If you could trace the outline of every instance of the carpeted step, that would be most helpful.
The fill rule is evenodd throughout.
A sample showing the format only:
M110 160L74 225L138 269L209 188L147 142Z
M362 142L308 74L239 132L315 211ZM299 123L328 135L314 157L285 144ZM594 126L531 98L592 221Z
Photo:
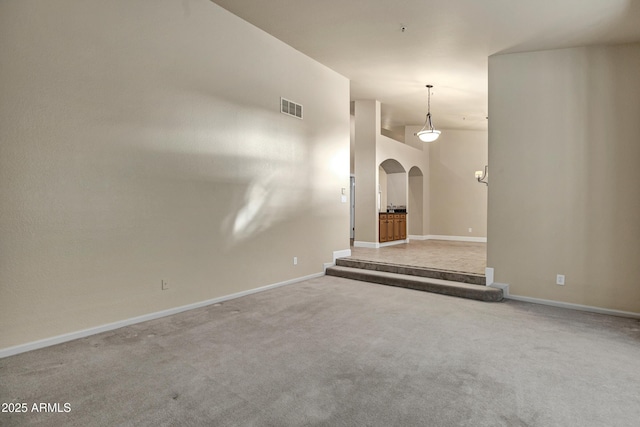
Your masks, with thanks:
M356 280L423 291L477 300L491 302L501 301L504 297L501 289L464 283L431 278L414 276L395 273L340 266L327 267L326 274L328 275Z
M360 260L353 258L340 258L336 260L336 265L339 266L363 269L415 276L444 280L484 286L486 285L486 276L471 273L441 270L421 267L392 264L364 260Z

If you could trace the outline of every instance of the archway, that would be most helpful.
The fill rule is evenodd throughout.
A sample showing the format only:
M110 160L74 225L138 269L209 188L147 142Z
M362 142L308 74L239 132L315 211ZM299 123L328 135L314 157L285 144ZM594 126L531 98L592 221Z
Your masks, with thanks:
M379 164L378 185L378 211L383 212L393 209L406 209L407 203L407 173L403 166L395 159L388 159Z

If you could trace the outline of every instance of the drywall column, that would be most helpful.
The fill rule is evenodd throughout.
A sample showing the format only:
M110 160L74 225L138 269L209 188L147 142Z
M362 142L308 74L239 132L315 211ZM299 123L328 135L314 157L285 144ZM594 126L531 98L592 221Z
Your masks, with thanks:
M366 246L375 245L378 240L377 213L377 172L378 166L376 162L376 138L380 128L380 102L373 100L357 100L355 104L355 237L354 246Z
M640 169L637 164L640 157L640 82L637 77L640 66L640 43L616 46L577 48L494 56L489 59L489 142L490 176L488 220L488 266L495 268L495 282L510 283L510 294L535 299L559 301L625 312L640 313L640 265L637 260L640 249ZM564 286L556 285L556 274L566 275Z
M408 219L408 223L409 227L408 231L408 235L419 236L423 235L423 231L424 191L424 176L421 170L414 166L409 172L408 177L408 202L407 207L409 211L410 215Z
M408 224L410 228L410 233L412 239L425 239L430 234L430 208L431 204L430 181L430 153L426 143L419 140L414 134L420 130L422 126L405 126L405 144L409 146L413 147L422 151L421 158L421 165L420 169L422 173L422 209L421 218L419 219L420 227L416 229L412 222L413 220L417 220L416 214L412 212L413 209L409 207Z

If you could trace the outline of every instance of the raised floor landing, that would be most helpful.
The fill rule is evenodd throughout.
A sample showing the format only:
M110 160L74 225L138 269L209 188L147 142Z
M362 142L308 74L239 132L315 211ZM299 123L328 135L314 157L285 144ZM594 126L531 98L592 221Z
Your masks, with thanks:
M383 247L378 249L355 247L351 247L351 259L409 266L421 267L440 270L469 273L484 276L486 264L486 243L433 240L413 240L409 243Z
M373 249L368 248L352 247L352 256L336 259L336 265L327 269L325 274L346 278L380 284L484 301L501 301L503 297L503 290L485 286L486 243L446 241L428 240L430 241L413 241L409 243Z

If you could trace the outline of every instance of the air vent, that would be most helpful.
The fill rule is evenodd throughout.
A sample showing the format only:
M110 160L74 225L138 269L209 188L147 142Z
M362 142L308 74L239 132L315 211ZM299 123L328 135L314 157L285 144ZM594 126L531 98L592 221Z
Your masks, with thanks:
M281 98L281 112L288 115L301 119L303 119L303 106L294 102L288 100L284 98Z

